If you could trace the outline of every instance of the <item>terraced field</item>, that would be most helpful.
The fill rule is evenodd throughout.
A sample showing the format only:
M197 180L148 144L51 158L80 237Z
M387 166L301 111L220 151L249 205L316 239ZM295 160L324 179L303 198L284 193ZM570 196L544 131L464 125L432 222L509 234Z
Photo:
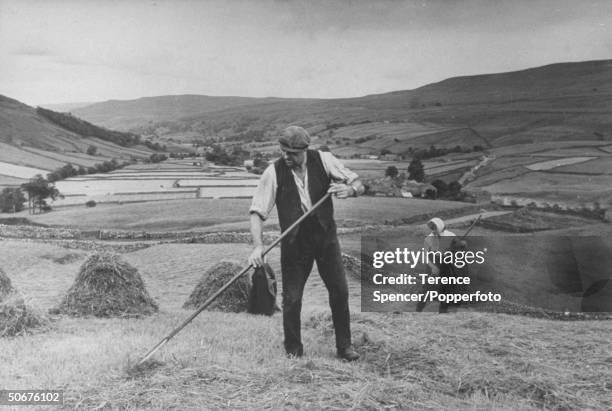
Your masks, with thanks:
M606 208L612 205L612 154L607 151L608 143L599 141L571 142L564 142L528 144L492 149L495 159L476 172L476 179L469 183L467 188L478 187L496 195L502 195L516 198L519 203L556 204L562 207L578 208L583 207L592 207L595 202Z
M593 159L596 157L565 157L567 158L562 158L535 163L525 166L529 169L533 171L553 170L557 168L568 165L572 165L582 163Z
M596 158L586 162L564 166L558 167L553 170L559 172L576 173L594 174L611 175L612 173L612 156L604 157Z
M18 186L28 181L28 179L23 179L15 177L10 176L0 175L0 189L2 189L6 187L13 187Z
M33 148L22 148L22 150L50 160L55 160L58 165L54 166L53 169L58 168L66 164L71 164L77 166L89 167L93 166L97 163L101 163L105 161L110 161L112 157L98 155L96 156L91 156L84 153L70 152L72 153L59 153Z
M436 159L426 160L422 162L425 170L426 178L429 180L435 179L435 176L470 168L478 162L478 158L483 155L479 153L471 153L457 158L453 155L446 156L444 160ZM400 173L406 172L411 161L392 161L361 159L347 159L342 161L347 167L354 171L362 178L381 178L385 176L386 169L390 166L396 167Z
M21 148L11 145L3 143L0 143L0 161L17 165L40 168L49 171L64 165L61 161L43 155L39 155ZM29 178L33 176L28 176Z
M346 126L334 130L327 139L324 133L319 135L318 143L328 145L335 154L346 158L358 154L378 154L384 149L396 154L407 154L412 149L426 149L433 145L440 147L454 147L458 145L471 148L475 145L485 146L489 144L470 128L462 127L458 128L427 124L401 122L399 123L373 123L362 125Z
M0 162L0 175L4 175L12 177L23 179L28 179L32 177L37 174L46 175L47 171L39 168L35 168L31 167L21 166L9 163Z
M240 169L224 167L208 167L204 169L198 165L193 165L194 161L176 161L159 164L133 165L109 173L85 175L74 177L57 182L56 186L64 196L55 200L51 205L58 206L79 205L91 200L97 203L151 201L197 198L219 198L252 197L259 178Z

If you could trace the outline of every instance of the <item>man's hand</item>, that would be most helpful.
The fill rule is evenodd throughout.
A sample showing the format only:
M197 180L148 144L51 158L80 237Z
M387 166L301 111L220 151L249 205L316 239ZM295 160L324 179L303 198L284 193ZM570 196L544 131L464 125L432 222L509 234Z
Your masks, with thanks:
M463 250L467 250L467 244L466 240L460 240L456 238L452 238L454 239L451 242L451 251Z
M349 185L341 183L332 183L331 185L330 183L330 188L328 189L328 193L334 193L337 198L342 199L346 198L350 196L354 196L356 194L354 189Z
M438 266L436 265L432 265L431 267L431 272L432 270L431 276L439 276L440 272L440 270Z
M263 266L264 262L264 258L263 254L264 248L263 246L255 246L251 254L248 258L248 263L254 267L259 267Z

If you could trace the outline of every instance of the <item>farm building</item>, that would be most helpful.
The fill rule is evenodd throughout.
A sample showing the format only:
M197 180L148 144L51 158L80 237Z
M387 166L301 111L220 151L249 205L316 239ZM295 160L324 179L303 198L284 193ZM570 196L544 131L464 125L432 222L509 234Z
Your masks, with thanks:
M402 183L401 190L402 196L408 197L408 192L412 197L416 197L437 198L437 191L436 187L430 184L426 183L422 183L412 180L407 180Z
M395 161L403 159L397 154L386 154L381 156L380 155L380 159L386 161Z

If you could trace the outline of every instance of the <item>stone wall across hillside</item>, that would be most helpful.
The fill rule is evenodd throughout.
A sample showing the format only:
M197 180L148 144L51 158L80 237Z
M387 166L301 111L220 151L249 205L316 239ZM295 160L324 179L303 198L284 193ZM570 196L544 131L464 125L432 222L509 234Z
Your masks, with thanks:
M76 240L40 239L33 239L26 238L22 239L12 239L12 241L19 241L25 243L42 243L49 244L69 249L75 249L96 252L104 252L127 253L140 250L156 244L152 243L133 242L125 243L110 243L87 240Z
M605 219L605 213L612 208L612 204L601 204L594 202L589 202L583 203L579 202L546 200L508 195L492 195L491 199L491 203L503 206L520 207L528 206L537 209L548 211L566 212L585 216L590 218Z
M52 228L22 225L0 225L0 237L13 238L49 239L76 239L81 238L82 232L79 230L60 228Z

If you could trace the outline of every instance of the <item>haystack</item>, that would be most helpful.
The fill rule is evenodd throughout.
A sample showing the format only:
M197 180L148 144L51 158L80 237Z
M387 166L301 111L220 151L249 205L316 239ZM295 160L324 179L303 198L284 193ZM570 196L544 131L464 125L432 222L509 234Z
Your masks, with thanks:
M92 315L100 317L134 317L151 314L157 311L158 307L146 290L143 281L136 268L121 260L119 255L104 252L91 255L81 266L74 283L69 290L58 308L58 312L74 316L83 316Z
M29 329L38 327L42 325L46 324L47 320L38 313L26 305L23 296L14 289L11 284L10 278L0 269L0 338L17 335L23 333Z
M241 271L243 267L233 262L227 261L222 261L214 266L203 274L200 280L187 300L182 307L188 309L193 309L197 308L224 285L234 276ZM249 286L248 275L246 273L226 290L210 305L208 309L230 312L239 312L246 311L248 302L248 292Z

